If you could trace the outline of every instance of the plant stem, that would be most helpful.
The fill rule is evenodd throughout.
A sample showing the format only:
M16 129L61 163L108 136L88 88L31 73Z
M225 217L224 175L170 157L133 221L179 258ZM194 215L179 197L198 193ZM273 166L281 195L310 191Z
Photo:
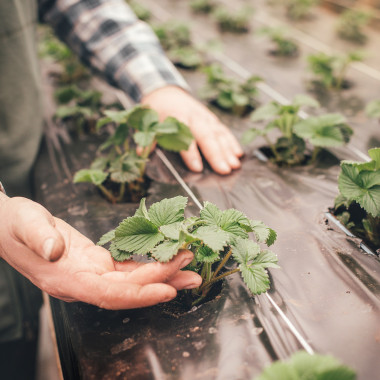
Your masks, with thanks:
M121 202L123 200L125 192L126 185L124 181L122 184L121 182L120 188L119 195L116 200L117 202Z
M230 249L223 259L219 264L214 273L211 279L214 279L222 268L227 262L230 257L231 257L232 253L232 249Z
M110 202L114 204L117 200L116 199L110 191L106 189L103 185L98 185L98 187L104 195Z
M273 143L269 140L269 139L266 135L264 136L263 136L273 153L276 159L276 161L281 161L281 158L276 148Z
M310 162L311 163L315 163L316 160L318 155L321 150L321 148L319 147L315 147L313 151L312 156Z
M235 269L228 271L214 278L209 281L204 283L200 286L199 291L203 291L207 289L206 288L210 287L212 284L232 274L240 271L240 269L239 268L235 268Z
M116 152L120 155L124 154L123 153L120 147L116 145L114 147Z

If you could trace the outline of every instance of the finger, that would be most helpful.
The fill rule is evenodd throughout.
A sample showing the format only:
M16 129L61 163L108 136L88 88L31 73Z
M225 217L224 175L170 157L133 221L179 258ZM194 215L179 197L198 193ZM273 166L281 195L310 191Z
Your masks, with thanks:
M226 160L232 169L237 169L241 167L241 163L240 161L232 150L230 142L230 138L224 134L222 134L218 136L218 140L225 157Z
M172 286L176 289L178 290L187 289L191 289L196 288L200 286L202 282L202 278L197 273L190 271L179 271L171 280L167 282L167 284Z
M242 157L244 153L244 152L240 144L237 139L230 131L225 125L223 125L224 129L224 134L225 136L228 140L230 149L231 149L234 154L238 157Z
M48 293L52 296L64 300L85 302L105 309L115 310L120 309L127 309L143 307L154 305L158 303L167 302L176 297L177 292L175 288L167 284L152 284L142 285L133 283L123 282L119 280L111 280L110 276L99 276L92 273L81 273L80 279L76 278L73 282L77 285L68 289L60 288L60 294Z
M153 263L149 263L141 266L129 274L128 281L138 284L143 285L151 283L165 283L171 280L174 276L179 270L187 265L192 261L193 257L193 253L187 250L181 250L172 260L167 263L161 263L157 262Z
M205 138L202 138L197 139L200 148L203 154L213 170L219 174L225 175L231 173L231 167L225 156L224 152L222 151L221 146L219 140L216 136L214 138L210 138L210 136L201 136Z
M193 141L187 151L181 151L181 153L180 154L185 164L191 171L196 172L201 172L203 169L203 165L202 158L200 154L195 141Z
M29 200L21 200L21 198L12 198L11 201L15 203L16 210L12 225L12 231L11 231L18 240L24 244L34 252L46 260L51 261L56 261L62 256L65 250L65 244L62 236L55 227L55 221L52 215L44 208L40 205Z

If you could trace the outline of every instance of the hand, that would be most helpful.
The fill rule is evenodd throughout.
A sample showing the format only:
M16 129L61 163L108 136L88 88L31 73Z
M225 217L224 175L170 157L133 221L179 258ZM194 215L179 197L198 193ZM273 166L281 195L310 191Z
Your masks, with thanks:
M172 86L168 86L156 90L147 95L142 98L141 103L147 105L158 112L162 120L169 116L174 117L189 126L195 138L195 140L187 151L181 152L182 158L189 169L195 172L199 172L203 170L202 160L198 148L199 147L202 153L214 171L220 174L228 174L234 169L238 169L241 165L239 158L244 154L237 140L226 126L205 106L179 87Z
M8 198L0 193L0 256L37 286L52 296L69 302L80 301L108 309L124 309L148 306L171 300L176 296L177 290L198 287L201 282L200 276L193 272L179 270L191 262L193 255L190 251L185 250L178 253L170 263L150 263L146 264L133 262L115 263L107 250L94 244L88 239L62 220L54 217L40 205L25 198Z

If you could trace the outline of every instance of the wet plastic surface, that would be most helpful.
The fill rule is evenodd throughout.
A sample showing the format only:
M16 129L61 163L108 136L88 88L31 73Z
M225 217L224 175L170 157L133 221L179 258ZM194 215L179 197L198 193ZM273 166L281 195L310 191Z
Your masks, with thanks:
M227 177L221 177L207 171L203 174L187 173L176 155L171 155L171 160L199 199L211 201L223 208L236 207L252 218L262 220L280 233L273 249L278 254L281 270L271 270L273 282L270 295L307 341L317 352L333 354L359 371L359 379L375 379L380 370L378 359L380 340L380 264L378 259L364 254L358 247L358 242L326 223L324 213L336 194L336 178L338 166L290 169L281 169L253 158L245 159L242 169ZM130 311L106 311L80 303L68 304L52 299L52 305L65 378L98 379L118 379L128 375L128 379L194 379L196 374L199 379L250 379L272 360L287 357L302 346L264 296L252 298L237 275L227 282L219 298L179 317L170 315L163 306ZM37 196L56 216L61 217L94 241L135 211L137 204L109 205L94 188L83 184L74 186L67 180L58 181L48 157L42 155L37 166L37 180L41 185ZM150 176L159 181L153 181L147 203L180 194L187 195L176 182L158 157L153 156L149 171ZM91 159L90 154L83 154L85 143L87 152L94 152L95 144L84 140L64 147L60 157L71 157L66 163L72 173ZM198 213L197 206L190 202L189 212Z
M268 296L251 297L237 274L226 282L219 298L179 317L171 315L165 306L128 311L106 311L82 303L68 304L51 299L65 379L182 379L236 379L249 380L273 360L287 358L292 353L308 344L318 353L334 355L357 371L359 380L378 379L380 369L380 260L364 253L359 247L360 240L348 237L324 217L337 195L337 179L340 159L359 159L351 150L344 148L335 150L313 167L281 168L259 161L253 154L262 142L258 140L247 149L242 169L222 178L208 170L201 174L188 173L177 155L166 154L199 201L209 200L222 208L236 207L252 218L261 220L278 232L278 239L273 248L279 257L280 270L271 270L272 286ZM77 170L87 165L95 154L97 139L83 137L73 144L53 147L51 136L48 149L42 151L36 170L37 198L55 215L62 218L94 241L136 210L137 204L109 205L90 184L72 185L70 176ZM262 75L288 98L304 91L303 81L298 74L304 65L300 60L283 62L266 55L264 48L253 47L249 38L224 35L224 39L230 48L228 54L253 73ZM337 111L348 110L348 115L361 134L354 136L354 144L364 152L380 140L377 123L372 123L364 130L363 104L376 94L378 84L359 77L352 95L360 97L360 108L352 107L349 93L333 96L338 102L326 101L325 108ZM176 195L188 195L155 154L147 169L152 181L148 203ZM189 15L186 2L167 1L159 3L193 21L195 28L205 25L205 19ZM248 124L247 119L232 118L220 112L223 121L239 135ZM204 79L200 73L185 73L196 93ZM205 38L215 34L212 26L201 29ZM190 200L188 212L198 214L197 205ZM280 307L283 316L274 308L271 299ZM247 48L242 52L235 38ZM300 334L304 341L297 339L294 329Z

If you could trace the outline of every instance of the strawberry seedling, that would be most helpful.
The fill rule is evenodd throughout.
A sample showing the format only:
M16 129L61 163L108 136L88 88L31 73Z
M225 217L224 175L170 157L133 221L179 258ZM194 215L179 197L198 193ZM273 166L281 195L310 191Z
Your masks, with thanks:
M372 161L361 163L363 162L341 161L341 172L338 179L338 184L340 193L335 200L335 209L334 213L341 222L356 235L366 240L374 248L380 253L380 148L374 148L367 151Z
M213 11L214 10L216 5L214 0L191 0L190 5L191 9L196 13L203 13L207 14Z
M264 27L259 30L259 34L263 34L268 36L274 45L275 47L270 51L273 55L284 56L288 57L297 55L299 50L298 45L291 39L286 36L284 30L281 28Z
M134 215L122 221L117 228L103 235L97 245L103 245L110 243L109 249L114 259L118 261L128 260L134 255L145 255L159 262L168 262L176 255L179 249L190 249L194 254L194 261L184 269L196 271L204 279L200 287L189 292L193 306L205 300L214 284L234 273L240 272L244 282L254 295L268 291L270 284L266 268L277 268L277 257L273 252L267 249L262 249L258 243L263 243L269 246L275 242L276 233L259 221L252 220L236 209L221 210L214 204L205 202L199 217L193 217L185 218L185 210L187 203L187 197L178 196L155 203L148 209L145 204L145 199L141 199L140 206ZM250 231L254 234L257 242L249 239ZM231 268L230 261L234 261L238 265Z
M340 17L338 22L337 31L338 35L342 38L359 44L364 43L367 39L367 37L363 31L363 28L367 25L371 18L370 13L360 10L353 9L349 9L344 11Z
M294 20L298 20L306 18L311 14L311 9L318 4L319 0L286 0L285 2L286 12L287 16L291 19Z
M81 90L75 85L70 85L58 89L55 93L55 98L60 105L57 109L54 116L54 120L60 120L67 122L74 126L74 130L79 134L84 132L87 133L95 132L96 123L100 116L102 105L101 101L102 95L99 91L91 90Z
M189 27L185 24L178 22L168 22L154 28L155 32L167 54L174 64L180 67L190 69L194 69L203 64L203 57L199 50L194 47L191 40L191 35Z
M249 7L244 7L234 13L230 10L224 7L219 6L213 13L213 16L216 21L219 28L222 32L241 33L247 33L250 29L250 19L253 13L253 9Z
M261 78L254 76L248 78L245 82L241 83L232 78L226 77L220 65L216 64L212 64L203 69L207 76L207 84L201 89L200 96L204 99L224 110L239 116L243 116L249 112L257 106L257 102L256 98L258 94L257 82L261 81Z
M348 87L348 83L345 79L346 72L351 63L361 61L363 60L363 55L358 52L352 52L342 56L330 55L323 53L312 54L307 57L310 70L312 71L316 78L315 82L328 90L340 90Z
M246 145L259 136L265 138L273 157L270 159L279 165L286 165L291 166L303 164L309 161L310 164L315 162L321 148L340 146L348 142L353 130L347 125L344 117L339 114L328 114L312 117L302 120L299 115L301 107L306 106L315 108L320 106L317 101L305 95L299 95L294 98L292 103L288 105L282 105L274 101L263 106L254 111L251 115L252 122L266 122L265 128L251 128L243 134L242 141ZM281 133L274 144L268 136L273 130ZM313 148L310 160L307 157L307 145L307 141Z
M96 158L89 169L83 169L77 172L74 177L74 182L89 182L94 184L111 203L121 202L126 200L137 201L143 196L146 184L145 171L149 153L156 144L164 149L176 152L187 150L193 139L192 135L188 127L173 117L169 117L160 123L157 111L140 106L136 106L130 110L118 111L104 111L105 117L99 120L97 125L98 129L107 124L112 124L116 127L114 132L99 148L103 154ZM139 156L136 151L136 144L143 149L143 153Z

